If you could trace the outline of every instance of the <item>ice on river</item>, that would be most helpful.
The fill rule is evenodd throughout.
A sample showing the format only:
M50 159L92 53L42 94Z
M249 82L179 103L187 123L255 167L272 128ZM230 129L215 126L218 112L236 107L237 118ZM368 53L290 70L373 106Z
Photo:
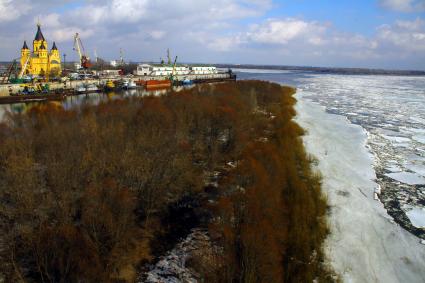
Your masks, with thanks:
M368 132L367 146L374 156L374 167L377 177L377 181L382 188L382 192L379 197L388 213L403 227L425 241L425 229L416 229L408 219L406 206L424 207L425 203L425 77L388 76L319 75L314 74L298 79L298 90L303 92L304 98L317 103L325 107L327 112L344 116L353 124L359 125Z
M340 274L344 282L425 282L425 246L420 244L419 239L396 224L388 215L381 202L374 200L373 196L378 184L374 182L375 176L373 156L369 153L366 147L367 136L364 129L357 125L350 124L345 117L326 113L324 108L301 97L302 93L298 95L297 112L297 122L308 131L304 139L307 151L319 159L318 168L323 176L323 187L328 199L331 210L329 218L331 233L327 240L325 248L331 264L335 271Z
M394 173L384 174L387 176L395 180L406 184L413 185L418 185L425 184L425 178L418 175L414 173L406 172L396 172L398 173Z
M423 208L414 208L412 209L406 213L409 219L415 227L421 228L425 228L425 209Z

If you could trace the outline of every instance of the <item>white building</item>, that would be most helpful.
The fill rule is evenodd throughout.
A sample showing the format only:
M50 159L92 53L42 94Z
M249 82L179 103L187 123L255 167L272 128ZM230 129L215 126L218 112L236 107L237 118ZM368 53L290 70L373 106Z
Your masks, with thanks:
M121 75L121 70L101 70L103 71L99 71L98 74L102 76L116 76Z
M217 74L218 72L216 67L208 66L192 66L194 67L190 67L190 73L193 74Z
M134 72L135 75L142 76L170 76L173 72L173 66L156 66L148 64L139 64ZM176 66L174 70L174 75L209 74L218 74L216 67L194 67L180 66Z
M173 67L169 66L155 66L147 64L139 64L137 67L136 71L134 73L135 75L144 76L170 76L173 72ZM185 75L189 74L189 70L187 67L183 66L176 66L174 70L174 74L177 75Z

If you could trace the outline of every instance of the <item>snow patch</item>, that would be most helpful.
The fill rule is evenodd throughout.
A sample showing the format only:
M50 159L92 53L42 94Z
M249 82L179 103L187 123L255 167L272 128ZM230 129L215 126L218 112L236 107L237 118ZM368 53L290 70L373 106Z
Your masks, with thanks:
M198 275L194 271L187 267L187 262L192 256L193 252L206 247L210 250L213 248L209 237L206 231L199 229L193 229L191 233L172 250L165 256L161 257L157 264L145 275L146 279L145 281L139 281L139 283L145 282L150 283L192 283L203 282Z

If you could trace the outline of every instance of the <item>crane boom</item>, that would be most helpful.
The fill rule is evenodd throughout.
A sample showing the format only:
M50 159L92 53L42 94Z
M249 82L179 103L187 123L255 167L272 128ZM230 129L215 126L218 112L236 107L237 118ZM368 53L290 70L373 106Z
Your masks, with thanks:
M167 52L168 65L171 66L171 62L170 51L168 47Z
M51 70L50 67L51 69L50 60L50 55L48 55L48 59L47 70L45 78L46 82L49 82L50 78L50 74Z
M6 73L6 76L3 77L1 83L3 84L8 82L9 81L14 68L16 67L17 63L17 59L14 59L12 63L11 62L11 66L10 64Z
M76 50L80 59L80 62L83 56L82 51L80 45L81 39L80 41L79 35L77 32L74 37L74 50Z
M78 54L80 60L81 66L85 69L87 69L92 66L91 65L89 57L85 54L84 47L78 33L76 33L74 37L74 50L76 50Z
M170 80L173 81L174 81L175 77L175 71L177 63L178 56L176 56L174 62L172 72L170 76Z
M18 78L22 78L22 77L24 74L29 62L30 58L30 56L28 56L25 62L24 66L23 66Z
M123 51L121 47L120 50L120 65L123 66L124 64L124 60Z
M174 74L176 67L178 56L176 56L173 64L173 74Z

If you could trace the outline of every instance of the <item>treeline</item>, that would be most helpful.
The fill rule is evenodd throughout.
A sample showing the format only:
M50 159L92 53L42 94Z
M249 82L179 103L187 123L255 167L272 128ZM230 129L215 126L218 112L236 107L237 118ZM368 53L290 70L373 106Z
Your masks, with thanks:
M296 101L292 96L294 90L274 84L253 82L245 84L247 88L242 90L242 96L251 98L249 105L255 105L257 110L252 115L250 128L256 134L245 140L238 138L244 145L235 157L236 168L226 173L219 186L221 193L216 204L212 206L215 218L209 227L210 234L215 238L223 249L218 255L199 258L193 261L195 267L202 271L208 282L315 282L331 282L336 280L323 262L324 258L322 244L328 232L325 215L327 208L326 202L321 193L321 177L311 170L311 160L305 153L301 137L305 132L292 119L296 113L293 107Z
M111 101L68 111L52 104L44 104L23 115L11 115L0 127L0 271L6 282L134 282L140 267L168 249L176 239L195 225L206 225L219 248L213 258L199 257L192 265L207 282L302 282L331 280L323 264L322 244L327 232L325 216L326 204L320 192L320 178L312 172L300 138L304 131L292 121L294 114L294 89L260 81L245 81L234 83L205 85L159 97L144 97ZM218 188L211 189L206 180L214 172L218 172Z

